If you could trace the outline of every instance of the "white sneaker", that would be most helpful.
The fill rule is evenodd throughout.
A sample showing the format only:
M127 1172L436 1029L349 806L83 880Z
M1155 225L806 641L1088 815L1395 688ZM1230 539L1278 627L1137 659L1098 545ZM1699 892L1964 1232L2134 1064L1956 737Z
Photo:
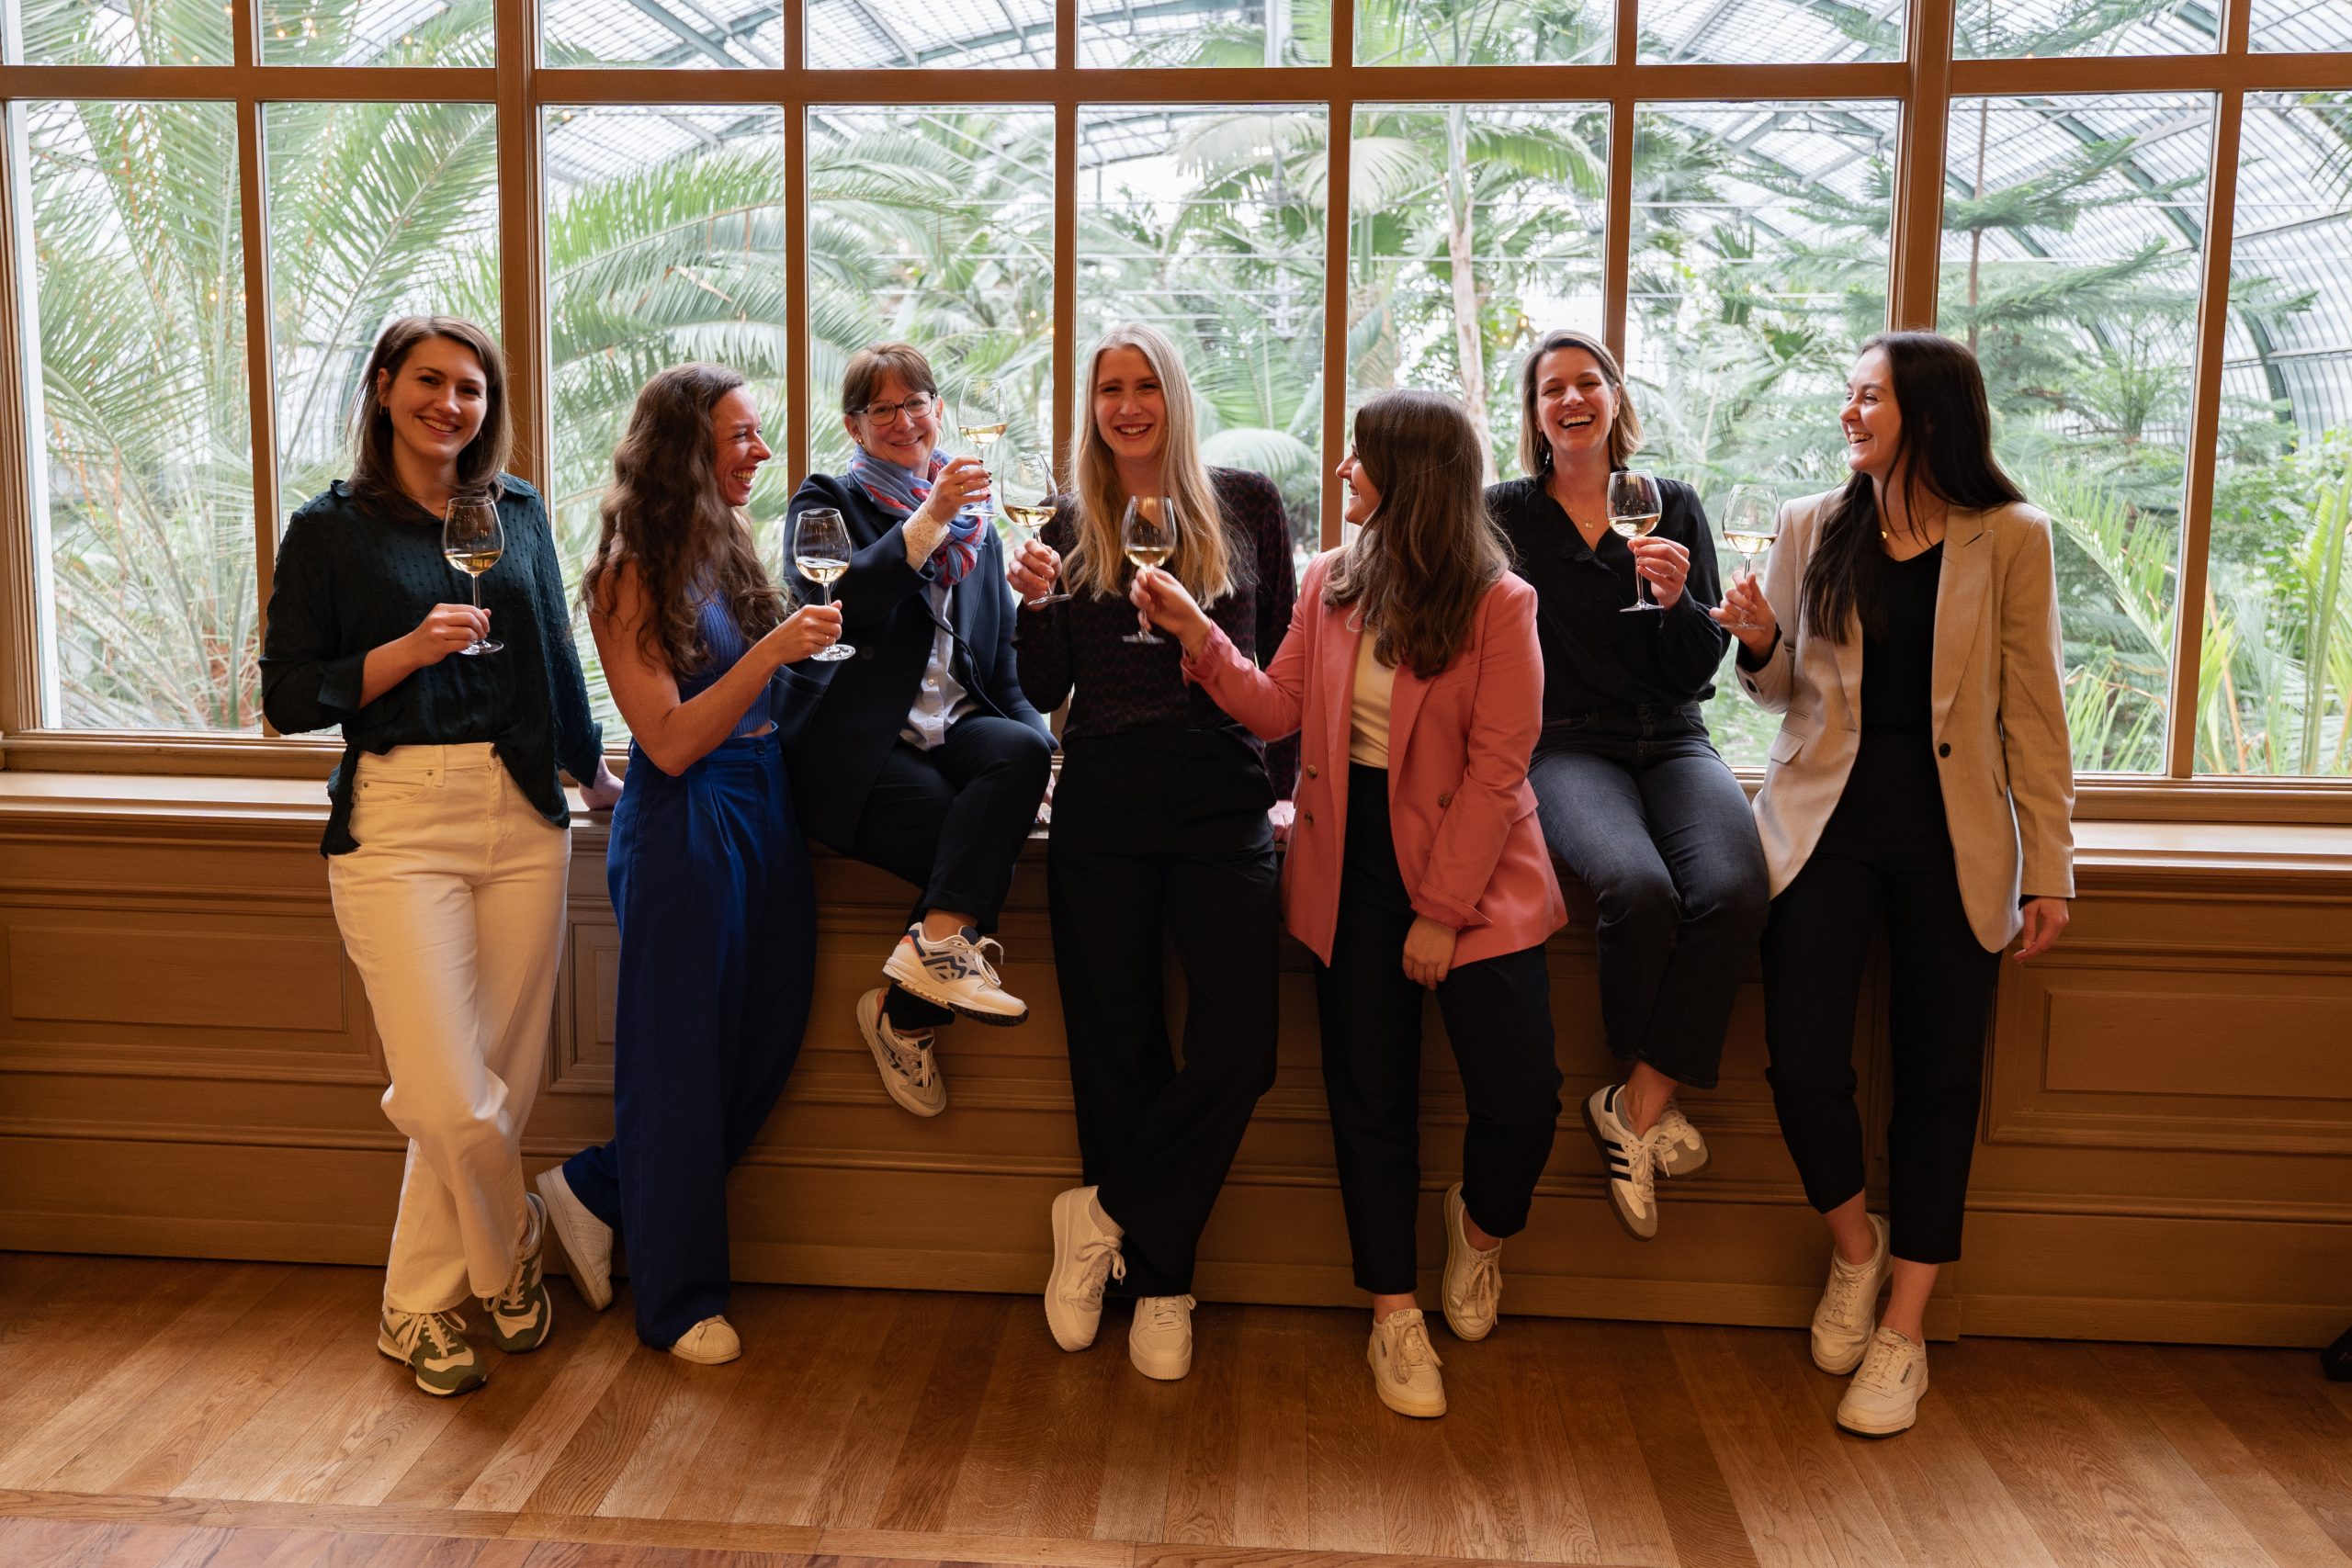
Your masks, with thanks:
M1672 1097L1668 1098L1652 1132L1657 1142L1656 1162L1658 1172L1672 1179L1694 1175L1707 1165L1710 1156L1706 1142Z
M1125 1268L1121 1250L1122 1231L1103 1228L1095 1219L1097 1187L1067 1190L1057 1196L1052 1206L1055 1261L1045 1290L1046 1314L1057 1345L1067 1352L1088 1348L1097 1337L1104 1289L1111 1278L1125 1279Z
M1179 1381L1190 1373L1193 1348L1191 1315L1197 1301L1188 1294L1180 1296L1148 1297L1137 1299L1129 1340L1130 1360L1144 1376L1162 1381Z
M946 1100L944 1087L933 1059L934 1036L931 1030L901 1034L893 1028L883 1010L888 987L876 987L862 995L856 1006L856 1020L889 1097L902 1108L920 1117L933 1117L944 1111Z
M715 1315L698 1322L671 1346L670 1354L698 1365L717 1365L730 1362L740 1357L741 1350L740 1337L723 1315Z
M1429 1340L1423 1314L1418 1307L1397 1311L1374 1324L1367 1354L1380 1400L1391 1410L1412 1418L1434 1418L1446 1414L1446 1401L1440 1369L1442 1363Z
M1861 1359L1874 1330L1876 1300L1891 1267L1888 1225L1880 1215L1869 1214L1877 1240L1876 1253L1869 1264L1850 1265L1833 1250L1831 1272L1811 1323L1811 1355L1817 1367L1837 1376L1851 1372Z
M1026 1021L1029 1010L1025 1002L1003 990L987 954L992 950L1001 961L1001 945L968 927L935 942L924 937L920 923L910 926L884 964L884 976L922 999L988 1025L1012 1026Z
M1497 1322L1501 1284L1501 1244L1483 1251L1469 1242L1464 1226L1466 1213L1461 1195L1463 1184L1457 1181L1446 1190L1443 1201L1447 1244L1447 1258L1442 1283L1443 1314L1456 1338L1476 1342L1490 1334Z
M1915 1423L1917 1405L1929 1382L1926 1348L1894 1330L1881 1325L1872 1336L1860 1369L1837 1409L1837 1421L1845 1429L1865 1436L1887 1436L1905 1430Z
M1655 1193L1655 1163L1659 1142L1656 1126L1649 1134L1637 1134L1617 1113L1616 1105L1623 1085L1610 1085L1594 1091L1582 1104L1583 1122L1601 1156L1611 1208L1623 1228L1637 1239L1653 1239L1657 1230L1657 1210Z
M575 1288L593 1310L603 1311L614 1300L611 1275L614 1232L583 1205L571 1189L560 1165L544 1169L533 1182L546 1206L547 1217L570 1264Z

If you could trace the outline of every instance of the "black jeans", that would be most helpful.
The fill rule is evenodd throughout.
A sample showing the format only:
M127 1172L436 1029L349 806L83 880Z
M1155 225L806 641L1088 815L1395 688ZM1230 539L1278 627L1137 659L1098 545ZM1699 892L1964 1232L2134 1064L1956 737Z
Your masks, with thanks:
M1619 1058L1644 1062L1679 1083L1704 1089L1715 1088L1725 1033L1736 991L1770 912L1769 873L1747 799L1712 745L1695 707L1632 707L1595 716L1573 728L1551 725L1529 768L1544 836L1553 852L1592 894L1600 912L1595 939L1603 1025L1609 1046Z
M917 920L933 908L970 912L983 933L993 931L1011 886L1014 863L1032 829L1050 770L1051 745L1045 736L1023 723L992 716L970 716L952 725L943 744L927 751L902 741L893 747L865 806L852 843L828 846L889 872L923 890L910 916ZM956 1015L891 986L884 1008L894 1028L921 1030L949 1022Z
M1417 1285L1415 1238L1419 1184L1419 1093L1424 991L1402 972L1401 949L1415 915L1395 856L1385 770L1350 764L1344 871L1331 961L1316 971L1324 1076L1357 1286L1374 1294L1406 1293ZM1463 1081L1467 1121L1463 1145L1464 1201L1472 1220L1489 1235L1504 1238L1522 1229L1556 1129L1562 1076L1555 1060L1547 972L1541 945L1451 969L1435 992Z
M1261 763L1233 736L1170 730L1071 740L1067 750L1047 853L1048 899L1084 1175L1104 1210L1125 1229L1125 1291L1140 1297L1190 1293L1198 1244L1258 1100L1273 1081L1278 1028L1279 872L1266 810L1273 796ZM1163 943L1171 942L1186 981L1182 1066L1173 1059L1163 1010Z
M1959 1258L1986 1039L2000 955L1980 946L1962 906L1935 762L1926 734L1868 731L1840 801L1804 868L1773 902L1762 946L1770 1083L1781 1126L1813 1206L1826 1213L1865 1189L1866 1168L1852 1052L1860 985L1872 940L1883 926L1887 938L1894 1106L1888 1134L1892 1246L1894 1256L1925 1264Z

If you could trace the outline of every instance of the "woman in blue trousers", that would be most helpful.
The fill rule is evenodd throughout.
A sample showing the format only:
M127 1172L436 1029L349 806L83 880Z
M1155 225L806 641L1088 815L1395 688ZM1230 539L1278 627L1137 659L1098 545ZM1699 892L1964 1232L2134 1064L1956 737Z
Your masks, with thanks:
M640 390L601 507L602 534L582 584L607 682L633 736L630 786L615 816L607 875L620 931L614 1138L540 1175L537 1184L582 1296L599 1309L609 1303L614 1233L627 1237L639 1337L694 1363L733 1360L741 1341L725 1316L729 1278L724 1179L764 1122L795 1063L810 1006L815 937L814 890L775 728L786 680L783 668L840 639L839 608L806 605L791 614L761 567L744 513L758 468L770 457L743 378L720 367L691 363L661 372Z

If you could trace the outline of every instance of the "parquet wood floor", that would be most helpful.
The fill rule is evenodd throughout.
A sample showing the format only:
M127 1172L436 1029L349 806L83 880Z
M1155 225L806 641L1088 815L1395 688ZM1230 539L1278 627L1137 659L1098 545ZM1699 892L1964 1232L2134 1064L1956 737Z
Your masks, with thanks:
M1913 1433L1878 1443L1844 1436L1829 1419L1841 1384L1812 1370L1796 1332L1512 1318L1478 1346L1439 1336L1453 1414L1427 1424L1390 1416L1371 1393L1359 1313L1204 1305L1192 1378L1155 1384L1126 1365L1125 1309L1114 1307L1093 1352L1059 1353L1032 1298L741 1287L731 1312L749 1350L733 1367L698 1370L636 1345L625 1308L593 1315L558 1279L556 1337L532 1357L495 1358L489 1388L453 1402L426 1399L372 1345L379 1274L353 1269L0 1254L0 1563L11 1568L234 1568L383 1563L388 1568L798 1568L807 1564L1036 1563L1080 1568L1244 1568L1510 1560L1657 1568L2314 1568L2352 1563L2352 1388L2324 1384L2310 1353L1968 1338L1932 1348L1934 1385Z

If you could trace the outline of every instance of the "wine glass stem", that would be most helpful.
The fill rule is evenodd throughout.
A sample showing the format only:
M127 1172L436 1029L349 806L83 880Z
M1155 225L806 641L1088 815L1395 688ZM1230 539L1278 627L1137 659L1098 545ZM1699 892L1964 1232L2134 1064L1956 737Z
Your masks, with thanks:
M481 609L479 585L479 573L469 573L471 591L472 606L478 610Z

